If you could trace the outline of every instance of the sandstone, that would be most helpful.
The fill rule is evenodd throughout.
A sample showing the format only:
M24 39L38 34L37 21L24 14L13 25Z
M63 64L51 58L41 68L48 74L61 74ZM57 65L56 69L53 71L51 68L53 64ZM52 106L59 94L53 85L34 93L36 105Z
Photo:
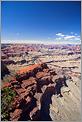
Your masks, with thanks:
M25 92L20 94L20 98L23 99L27 96L28 96L28 95L30 91L30 88L29 90Z
M31 101L31 99L28 95L25 99L27 103Z
M7 82L6 82L2 84L2 89L8 87L12 86L11 85L11 83Z
M67 47L65 47L66 51L64 55L60 55L58 54L62 54L61 49L60 47L57 51L56 53L55 50L54 50L48 53L52 53L49 55L44 52L37 52L38 45L35 52L35 44L33 48L32 47L33 45L29 47L26 44L25 48L17 45L13 45L11 51L10 49L4 50L7 55L8 53L8 56L11 56L9 60L5 60L3 61L8 64L5 68L9 67L11 72L12 71L17 69L17 73L16 78L11 78L10 83L6 83L5 87L12 87L17 93L17 95L12 104L13 110L11 110L10 115L10 120L13 121L17 121L27 119L26 121L29 120L40 120L46 118L44 119L48 120L50 116L52 120L61 120L63 121L68 119L71 120L76 115L78 119L79 113L80 103L80 92L78 87L77 89L77 86L79 81L80 80L76 77L81 74L77 73L77 67L75 72L74 68L75 70L76 61L74 65L73 63L74 60L70 61L71 60L73 55L69 58L66 54L68 51ZM66 81L68 87L64 87L65 83L63 82ZM39 57L40 56L41 60L47 63L44 63L40 62ZM29 52L27 57L25 52ZM74 82L69 82L72 78ZM64 75L66 76L66 75L71 77L64 77ZM79 58L75 56L78 60ZM36 54L40 53L40 55ZM55 95L57 94L59 97ZM27 51L30 50L30 52ZM42 54L44 53L45 55ZM35 61L33 60L36 59ZM28 120L27 118L28 115ZM4 59L4 55L3 58Z
M43 69L47 69L48 67L46 63L42 63L41 66Z
M50 71L50 75L54 75L53 76L58 74L54 71Z
M37 79L44 77L45 75L45 73L43 72L39 72L36 74L36 78L39 78Z
M19 74L22 75L20 74L26 73L33 70L38 67L40 67L40 64L34 64L29 66L21 68L20 69L17 73L18 74Z
M63 93L69 93L71 90L67 87L62 87L62 89L61 89Z
M20 96L20 94L25 92L27 90L24 88L19 88L21 89L16 89L16 91Z
M45 73L48 73L49 69L47 68L48 69L43 69L44 74Z
M18 97L17 99L16 97L12 103L13 108L14 110L18 108L20 103L20 98Z
M20 118L22 111L21 109L14 109L16 110L12 113L10 113L10 118L11 116L10 120L13 121L15 120L16 121Z
M16 63L12 60L7 59L3 61L3 63L9 65L10 64L14 64Z
M12 85L15 84L19 83L18 82L17 80L12 80L10 81Z
M40 119L40 110L37 110L32 116L32 118L31 116L32 121L40 121L41 117Z
M32 85L36 84L36 82L35 78L31 77L29 79L25 80L22 81L22 85L20 85L24 88L25 88Z
M35 107L30 113L30 117L32 120L32 116L34 116L38 110L38 107Z
M55 84L55 80L59 78L58 74L57 76L56 74L55 76L53 76L52 80Z
M57 106L56 105L52 106L54 105L50 105L50 109L53 110L57 115L59 112L59 110Z

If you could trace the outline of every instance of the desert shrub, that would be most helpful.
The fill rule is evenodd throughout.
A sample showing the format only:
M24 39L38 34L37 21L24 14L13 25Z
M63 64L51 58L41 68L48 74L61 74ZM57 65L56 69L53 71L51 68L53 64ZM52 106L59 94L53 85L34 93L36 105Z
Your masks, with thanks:
M19 79L21 77L19 76L21 75L17 74L15 75L16 79Z
M12 110L12 103L13 99L16 95L15 91L14 91L10 88L7 87L7 88L2 89L1 92L1 119L2 121L6 121L9 120L9 111Z

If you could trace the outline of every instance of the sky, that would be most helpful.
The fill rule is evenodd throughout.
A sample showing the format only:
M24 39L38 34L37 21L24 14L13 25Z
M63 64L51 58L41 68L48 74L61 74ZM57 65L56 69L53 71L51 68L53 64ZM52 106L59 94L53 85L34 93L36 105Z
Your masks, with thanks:
M12 42L15 43L15 42L22 43L22 42L29 43L49 43L54 44L56 43L61 44L66 43L64 44L71 43L75 43L73 44L79 43L81 42L80 38L81 30L81 5L80 1L59 1L51 1L53 2L48 1L44 2L45 1L38 2L37 0L36 2L30 1L31 2L25 1L10 1L3 1L1 4L1 42L4 43Z

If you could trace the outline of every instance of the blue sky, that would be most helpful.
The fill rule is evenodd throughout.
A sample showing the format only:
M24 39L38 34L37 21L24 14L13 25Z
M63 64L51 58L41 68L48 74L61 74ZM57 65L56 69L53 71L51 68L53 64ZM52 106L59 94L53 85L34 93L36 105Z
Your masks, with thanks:
M6 42L6 41L10 42L11 41L15 42L17 40L20 42L24 41L25 42L30 42L35 41L46 43L44 42L54 43L58 42L59 43L79 43L80 41L81 22L81 4L78 0L78 2L71 1L61 2L57 1L49 2L51 1L45 2L44 1L38 2L39 1L33 2L26 2L28 1L20 2L14 1L14 2L7 1L1 3L1 21L2 27L1 36L2 42Z

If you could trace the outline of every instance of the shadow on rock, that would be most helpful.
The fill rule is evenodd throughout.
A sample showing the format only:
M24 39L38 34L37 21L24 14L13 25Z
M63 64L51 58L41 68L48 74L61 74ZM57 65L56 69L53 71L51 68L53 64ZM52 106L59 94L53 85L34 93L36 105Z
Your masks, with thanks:
M46 89L44 93L41 98L40 102L41 102L40 116L40 120L43 121L51 121L52 120L50 116L50 104L52 104L52 100L51 99L53 94L55 94L55 90L53 89L56 89L52 86L47 88Z
M19 119L19 121L24 121L31 120L30 116L29 115L30 113L33 109L34 108L36 107L36 98L33 97L33 96L29 96L31 97L31 101L27 103L25 99L22 100L19 107L21 110L22 108L22 112L20 116L21 116Z
M63 97L61 93L61 88L64 86L68 87L68 86L66 82L66 77L64 75L64 78L58 78L56 81L55 90L55 94L60 95L60 97Z
M1 60L1 78L2 80L4 76L10 74L9 70L3 62Z
M32 120L45 121L52 121L51 117L50 116L50 104L52 104L52 96L56 94L59 95L61 96L59 97L63 97L61 93L61 89L63 86L64 84L67 88L68 87L66 83L66 78L64 75L64 78L60 78L56 80L56 84L53 86L47 87L40 100L40 104L41 106L40 110L37 111L35 115L34 114L32 118L34 119Z

